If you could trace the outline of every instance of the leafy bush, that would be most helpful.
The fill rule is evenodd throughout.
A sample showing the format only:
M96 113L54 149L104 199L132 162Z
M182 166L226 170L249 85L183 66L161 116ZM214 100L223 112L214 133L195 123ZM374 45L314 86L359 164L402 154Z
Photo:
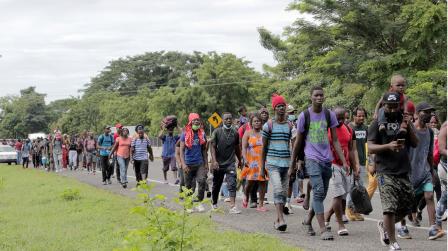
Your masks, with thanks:
M132 213L142 217L146 220L146 225L140 229L131 230L129 234L125 237L124 248L115 250L192 250L197 249L200 245L198 235L198 231L194 231L204 222L194 222L189 216L189 211L200 203L195 202L195 196L190 195L192 191L185 188L180 194L178 198L173 199L176 204L180 205L182 209L178 212L167 207L166 202L166 196L158 194L151 197L151 191L154 185L149 185L142 181L137 189L140 193L138 197L142 204L133 208ZM205 200L201 203L206 203L209 201Z
M79 200L81 198L79 189L78 189L66 188L61 195L62 198L67 201Z

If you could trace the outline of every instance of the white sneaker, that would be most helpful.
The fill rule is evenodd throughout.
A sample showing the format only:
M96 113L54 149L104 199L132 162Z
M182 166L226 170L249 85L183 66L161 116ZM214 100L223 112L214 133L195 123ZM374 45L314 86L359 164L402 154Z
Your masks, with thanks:
M389 247L389 250L401 250L401 248L397 242L392 243Z
M290 214L294 214L293 209L290 202L286 204L287 209L288 207L289 213Z
M199 204L199 205L195 207L196 211L200 213L205 211L205 209L203 205L201 204Z
M235 206L233 207L229 210L229 214L239 214L242 212Z
M212 209L213 211L218 210L218 205L217 204L213 204L212 207Z

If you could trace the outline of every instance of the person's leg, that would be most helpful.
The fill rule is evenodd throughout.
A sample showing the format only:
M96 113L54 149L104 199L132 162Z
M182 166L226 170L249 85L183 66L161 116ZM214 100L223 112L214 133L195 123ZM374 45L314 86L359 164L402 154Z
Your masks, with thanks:
M120 179L122 184L125 184L124 179L125 181L125 177L123 177L123 175L125 172L125 164L126 166L125 159L123 158L118 156L117 159L117 163L120 169L120 175L121 175Z
M191 166L187 167L189 168L188 172L184 172L185 178L185 184L187 189L191 190L191 194L190 195L194 193L193 187L193 183L197 182L195 180L195 179L197 171L198 166Z
M436 213L436 224L439 229L443 228L442 227L442 220L444 213L447 209L447 192L446 190L442 190L442 194L440 199L437 204Z
M256 206L257 202L257 192L261 192L259 190L259 183L258 181L254 181L252 188L250 191L250 202L251 204L255 204Z
M175 157L172 157L170 158L171 160L170 164L171 170L173 173L173 177L175 181L175 184L178 184L179 183L178 174L178 170L176 161Z
M331 175L331 168L329 168L330 176L329 174L328 181L324 174L323 165L321 165L316 161L308 159L305 161L307 170L309 174L313 192L313 196L312 207L318 221L321 233L325 232L326 230L324 216L324 207L323 202L325 198L326 194L326 190L328 187L328 182ZM324 183L327 182L327 185ZM308 223L311 224L311 222Z
M254 183L257 184L258 184L259 188L259 196L260 200L259 204L259 208L264 208L264 200L266 191L266 187L267 183L266 181L258 181Z
M201 203L204 198L205 194L206 181L207 175L207 171L205 167L205 166L202 165L198 167L196 175L196 179L198 184L198 199Z
M147 180L149 176L149 161L147 160L143 160L142 163L140 171L141 171L142 180L146 182L147 182Z
M441 185L440 178L439 179L437 168L434 168L433 177L432 181L433 179L434 193L435 191L437 201L434 202L436 203L440 200L442 191L441 189Z
M171 159L169 158L163 157L162 159L163 165L162 169L165 183L167 183L168 182L167 177L167 172L168 172Z
M134 160L134 170L136 178L137 183L140 183L138 182L142 181L142 177L141 172L142 161L140 160Z
M283 191L282 177L281 175L280 168L279 167L271 166L267 166L268 169L270 180L273 186L274 200L277 215L276 224L285 224L285 222L283 216L284 199L283 198L285 192L288 192L286 191L287 190Z
M73 164L76 170L78 167L78 163L77 162L78 158L78 154L77 151L74 151L74 164Z
M107 156L101 156L100 159L101 166L102 172L102 181L105 182L106 182L109 177L108 176L108 167L109 165Z
M434 193L431 191L425 191L424 194L424 198L426 202L428 215L429 223L430 227L431 226L435 224L435 208L434 197Z
M395 231L395 224L396 218L395 220L395 215L391 213L384 213L383 216L384 229L386 232L389 239L389 242L392 243L396 242Z
M249 202L249 198L252 191L254 184L255 186L256 181L252 180L246 180L246 184L243 191L244 191L243 206L243 207L247 207L247 203Z
M182 168L181 168L178 170L180 183L179 186L179 192L183 192L183 187L185 187L185 179L184 172Z
M224 179L225 171L220 169L214 170L213 171L213 176L212 195L212 203L213 205L217 205L219 196L219 193L221 189L222 184Z
M235 207L236 192L237 182L236 169L234 164L231 165L226 167L225 169L226 175L225 174L226 182L228 187L230 199L231 199L230 203L230 207L232 208Z

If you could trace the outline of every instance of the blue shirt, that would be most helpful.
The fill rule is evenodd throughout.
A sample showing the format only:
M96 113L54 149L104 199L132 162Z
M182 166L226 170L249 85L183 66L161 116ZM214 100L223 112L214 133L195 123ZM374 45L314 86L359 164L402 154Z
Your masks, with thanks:
M151 146L151 143L149 139L145 138L142 139L138 138L132 140L131 145L134 149L134 153L133 158L135 160L148 160L148 146Z
M185 146L184 153L185 164L190 166L203 164L204 162L202 154L202 147L200 144L198 134L196 131L194 134L194 138L193 143L191 148L189 148ZM185 143L185 133L182 133L180 140ZM204 137L205 139L205 134Z
M168 135L164 135L161 137L162 143L163 141L162 152L162 157L169 158L174 157L175 155L175 145L177 141L178 141L180 137L177 135L170 136Z
M272 127L270 133L268 122L263 125L262 136L263 138L267 138L269 141L266 160L266 163L273 166L285 168L289 167L290 161L290 150L291 128L288 123L279 124L272 120Z
M111 134L107 135L103 134L98 137L98 143L100 147L112 147L114 143L113 137ZM100 155L103 156L107 156L110 154L110 150L101 149L100 151Z

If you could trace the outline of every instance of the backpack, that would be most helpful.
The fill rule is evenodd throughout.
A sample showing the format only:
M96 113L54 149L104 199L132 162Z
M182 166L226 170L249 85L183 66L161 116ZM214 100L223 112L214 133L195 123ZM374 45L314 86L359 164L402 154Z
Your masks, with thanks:
M102 146L103 143L106 136L104 134L102 135L101 136L98 141L100 146ZM113 145L113 136L109 134L108 136L110 139L111 144Z

